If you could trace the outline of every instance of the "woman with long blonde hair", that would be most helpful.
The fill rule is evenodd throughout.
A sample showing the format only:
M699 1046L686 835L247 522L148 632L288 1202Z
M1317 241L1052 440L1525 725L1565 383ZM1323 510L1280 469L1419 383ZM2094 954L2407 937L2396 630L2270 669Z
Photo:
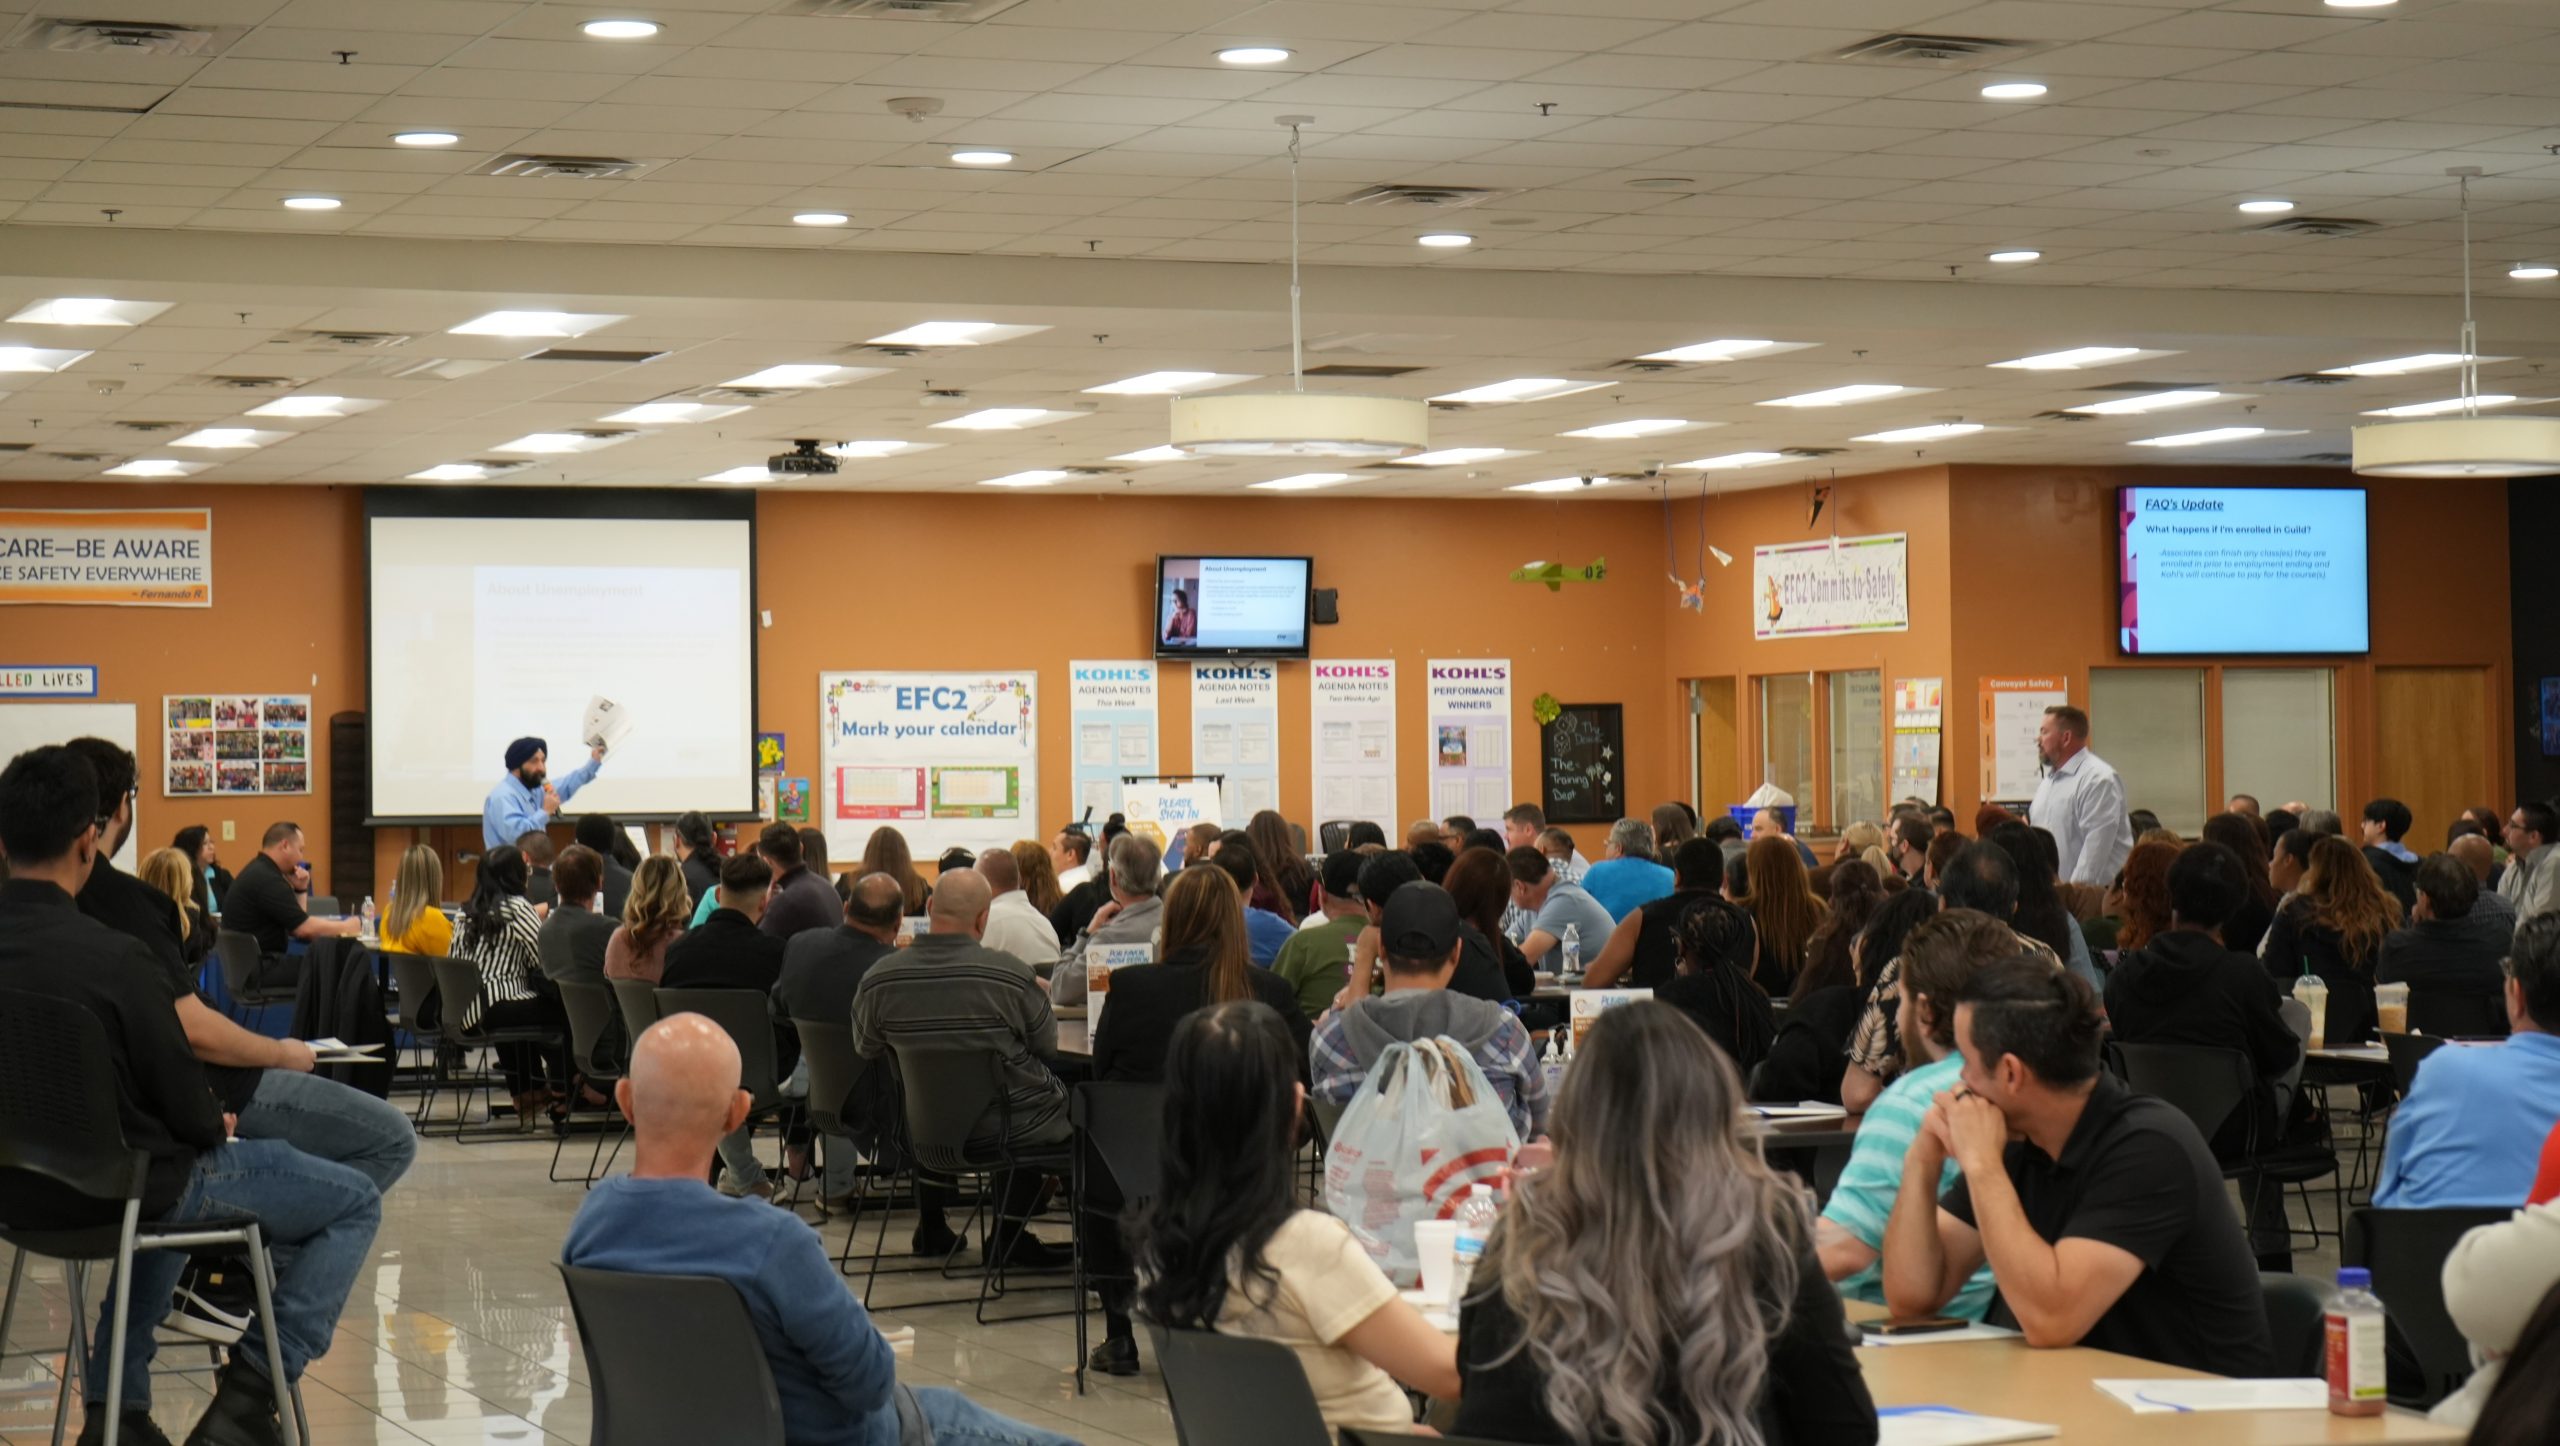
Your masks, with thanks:
M444 956L450 954L454 927L440 906L445 884L440 855L429 845L415 844L404 852L397 872L389 911L378 924L382 950L424 956Z
M1585 1446L1761 1446L1765 1442L1874 1443L1877 1416L1846 1334L1842 1304L1814 1255L1812 1223L1801 1187L1772 1169L1737 1127L1745 1096L1733 1066L1698 1027L1671 1006L1647 1000L1604 1012L1584 1041L1552 1115L1553 1164L1516 1182L1460 1310L1458 1435Z
M2329 988L2325 1038L2334 1045L2368 1042L2375 1032L2374 973L2383 937L2400 925L2400 907L2355 845L2329 834L2312 842L2307 867L2294 894L2284 901L2268 931L2261 955L2270 973L2286 984L2303 973L2317 974Z
M687 928L693 906L687 891L687 880L679 861L663 854L646 857L635 872L620 924L608 938L604 971L606 979L639 979L654 983L660 978L668 945Z
M171 898L178 905L178 930L182 962L191 967L201 963L211 950L214 933L209 921L195 901L196 883L201 877L190 855L173 847L155 851L143 858L137 875L141 882Z
M1755 918L1760 950L1752 977L1771 998L1787 997L1806 962L1808 945L1826 917L1826 904L1813 891L1793 840L1775 836L1752 840L1745 855L1749 892L1740 902Z
M856 879L875 873L885 873L898 882L902 893L905 917L924 915L930 890L915 866L909 846L902 833L893 826L881 825L869 835L859 867L850 871Z
M1047 847L1036 840L1017 840L1008 850L1015 859L1021 889L1044 917L1057 910L1064 897L1053 860Z

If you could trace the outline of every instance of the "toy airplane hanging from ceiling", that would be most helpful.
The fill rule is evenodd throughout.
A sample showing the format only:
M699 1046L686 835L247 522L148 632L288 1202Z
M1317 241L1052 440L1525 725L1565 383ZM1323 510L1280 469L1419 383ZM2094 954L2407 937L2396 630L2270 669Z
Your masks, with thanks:
M1563 584L1569 582L1596 582L1606 579L1607 569L1605 558L1599 558L1579 568L1573 568L1561 563L1552 563L1541 560L1530 562L1512 571L1509 579L1516 583L1543 583L1550 592L1560 592Z

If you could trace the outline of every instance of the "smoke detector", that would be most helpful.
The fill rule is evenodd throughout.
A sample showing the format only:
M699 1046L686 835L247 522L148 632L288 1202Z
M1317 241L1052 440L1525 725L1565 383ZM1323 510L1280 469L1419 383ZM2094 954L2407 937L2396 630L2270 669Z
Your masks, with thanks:
M945 107L945 101L939 97L925 96L903 96L890 98L883 103L890 113L903 117L909 121L921 123L925 118L941 113Z

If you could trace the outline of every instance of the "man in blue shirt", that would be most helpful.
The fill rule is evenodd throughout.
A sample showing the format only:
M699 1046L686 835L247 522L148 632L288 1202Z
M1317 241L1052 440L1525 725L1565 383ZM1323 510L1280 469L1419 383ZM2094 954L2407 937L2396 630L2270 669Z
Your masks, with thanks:
M2520 924L2504 966L2508 976L2503 993L2513 1034L2495 1046L2445 1045L2427 1056L2392 1120L2374 1203L2379 1208L2520 1207L2530 1194L2542 1144L2560 1120L2560 1038L2551 1031L2560 1024L2560 915L2542 915Z
M1070 1439L998 1416L951 1389L906 1387L896 1380L893 1351L842 1279L812 1228L793 1214L752 1199L724 1198L704 1183L717 1140L742 1124L752 1101L739 1087L742 1063L733 1041L703 1015L680 1012L643 1032L616 1097L634 1132L636 1156L630 1175L600 1181L584 1200L564 1244L563 1260L573 1266L634 1273L718 1276L739 1290L773 1375L790 1446L894 1446L913 1441L964 1441L991 1446L1076 1446Z
M547 781L547 743L539 737L522 737L509 744L504 757L508 775L493 788L484 805L483 826L485 850L511 844L524 832L545 829L562 804L595 777L605 753L602 748L592 749L590 761L557 780Z
M1675 887L1673 871L1658 862L1654 831L1646 821L1626 817L1612 826L1602 861L1590 867L1579 883L1616 920L1622 920L1641 906L1672 893Z

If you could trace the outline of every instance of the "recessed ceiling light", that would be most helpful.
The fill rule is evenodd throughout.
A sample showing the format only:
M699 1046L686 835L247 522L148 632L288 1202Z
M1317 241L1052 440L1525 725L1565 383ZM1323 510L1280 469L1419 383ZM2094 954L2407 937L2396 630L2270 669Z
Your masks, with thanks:
M1988 364L1995 368L2045 371L2081 369L2118 362L2143 354L2141 349L2126 347L2090 346L2012 359Z
M2010 265L2031 263L2041 259L2042 255L2041 251L2030 249L2013 249L1992 252L1987 255L1987 261L1996 264Z
M1431 397L1431 401L1440 403L1489 405L1544 400L1596 389L1609 384L1556 378L1515 378Z
M1394 465L1413 467L1435 467L1463 465L1505 457L1513 454L1509 449L1490 447L1457 447L1433 450L1398 459L1390 459Z
M1012 162L1015 158L1014 153L992 149L960 149L951 152L949 158L954 164L974 166L1000 166Z
M1351 474L1334 472L1310 472L1249 484L1252 490L1295 491L1314 490L1333 486L1351 480Z
M2529 263L2516 265L2507 273L2511 279L2526 281L2539 281L2553 279L2560 276L2560 267L2544 264L2534 264Z
M618 314L584 314L553 311L502 310L485 314L449 329L448 334L493 336L511 338L575 338L629 318Z
M211 464L187 462L169 459L136 459L108 469L102 475L139 478L161 478L186 476L203 470Z
M2131 445L2149 447L2173 448L2206 445L2220 442L2243 440L2267 435L2269 429L2249 426L2234 426L2135 440Z
M170 309L172 303L125 301L108 298L78 297L52 299L33 303L6 319L11 323L77 326L114 327L137 325Z
M461 139L460 134L446 131L421 130L395 133L392 138L395 144L406 147L427 148L450 146L458 143Z
M773 475L767 467L755 465L743 465L726 469L700 478L702 482L732 484L751 484L773 480Z
M1129 453L1112 455L1108 460L1140 464L1151 464L1191 460L1190 454L1169 445L1158 445Z
M472 463L446 463L433 466L416 473L408 474L408 480L439 481L459 481L482 480L487 474L487 469Z
M2224 394L2216 390L2192 389L2174 389L2129 396L2064 408L2066 412L2084 415L2134 415L2200 404L2221 398Z
M59 372L89 355L91 351L36 348L12 345L0 345L0 372L41 373Z
M600 418L603 422L645 426L690 424L710 421L740 413L749 409L742 405L717 405L696 402L662 401L637 405Z
M2493 394L2477 396L2467 399L2456 397L2368 410L2360 415L2397 418L2425 417L2461 413L2468 407L2486 409L2514 404L2521 399L2513 395Z
M937 444L920 444L888 439L865 439L843 441L822 446L820 450L829 455L848 460L878 459L914 450L922 450Z
M248 428L219 427L201 429L172 441L170 446L209 449L251 449L281 438L286 434L260 431Z
M1708 341L1640 355L1639 360L1685 363L1711 363L1729 361L1737 357L1779 345L1773 341L1729 339Z
M295 395L278 398L248 410L247 416L304 418L337 418L384 405L380 400L350 398L325 395Z
M1221 49L1215 52L1216 59L1225 64L1243 66L1255 66L1276 64L1289 59L1292 53L1289 49L1273 46L1236 46Z
M820 211L811 211L793 214L792 221L797 225L817 227L830 227L846 225L851 220L847 213Z
M2295 204L2289 201L2276 199L2259 199L2241 202L2236 206L2240 212L2248 214L2281 214L2295 209Z
M1845 405L1903 394L1914 389L1888 384L1851 384L1762 402L1758 405L1797 408L1818 408Z
M286 197L281 203L285 208L306 211L331 211L339 208L342 204L340 198L312 195Z
M1051 421L1072 419L1086 414L1075 412L1057 412L1039 408L987 408L932 425L937 428L975 431L1018 430Z
M2022 100L2038 98L2047 94L2049 88L2042 83L2026 82L2004 82L1982 86L1979 93L1983 98L1993 100Z
M492 450L502 452L547 455L569 454L595 450L626 440L637 434L628 432L600 434L585 432L536 432L500 445Z
M926 321L868 339L868 344L923 347L970 346L1012 339L1046 330L1046 326L1020 326L977 321Z
M2397 0L2324 0L2330 8L2349 9L2360 9L2383 8L2397 3Z
M1450 232L1424 233L1417 237L1417 244L1427 248L1442 249L1453 249L1471 246L1475 239L1470 234Z
M1147 373L1084 389L1087 394L1148 396L1177 394L1215 389L1252 379L1251 374L1228 374L1204 371L1167 370Z
M2458 366L2469 360L2506 360L2506 358L2471 358L2461 354L2426 353L2321 370L2320 375L2363 377L2394 376Z
M1747 468L1771 464L1785 460L1784 453L1763 451L1746 451L1670 464L1670 470L1688 470L1709 471Z
M798 389L824 387L865 376L882 374L881 369L848 368L837 364L778 364L722 383L724 387L751 389Z
M634 40L651 38L660 33L662 28L657 22L635 19L599 19L585 22L580 29L591 38L610 40Z
M1853 441L1873 443L1906 443L1942 440L1978 433L1986 429L1984 424L1955 422L1924 425L1885 431L1852 437Z
M1704 425L1680 419L1633 419L1562 432L1560 436L1577 438L1611 440L1640 438L1676 432Z
M1075 473L1058 469L1030 469L983 480L977 485L1012 488L1044 487L1072 477Z
M1618 479L1602 476L1587 476L1575 475L1509 485L1503 490L1530 493L1570 493L1614 485Z

